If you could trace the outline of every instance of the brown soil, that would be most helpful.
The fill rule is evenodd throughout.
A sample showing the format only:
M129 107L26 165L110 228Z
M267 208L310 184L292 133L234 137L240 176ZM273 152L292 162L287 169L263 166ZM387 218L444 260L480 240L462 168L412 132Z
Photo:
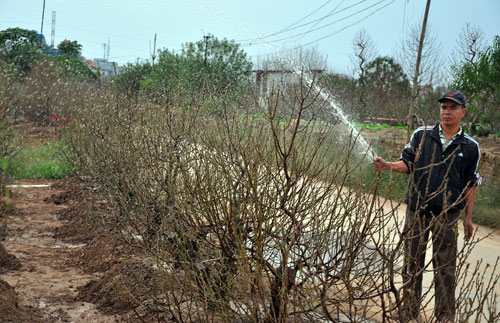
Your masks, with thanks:
M25 119L19 119L17 127L20 137L21 144L25 146L35 146L41 143L48 142L46 141L55 142L57 139L57 132L55 127L50 127Z
M21 263L15 256L10 254L6 251L4 246L0 244L0 273L2 273L6 272L10 270L16 270L20 268L21 267Z
M56 237L56 233L66 224L65 220L58 217L58 213L69 208L74 201L62 193L72 190L55 185L50 187L38 188L28 188L20 187L12 188L15 202L14 206L16 211L8 216L8 235L4 243L6 251L11 255L6 254L2 256L2 272L0 276L0 291L1 299L0 322L114 322L121 321L118 316L107 315L98 310L94 304L82 300L78 297L78 289L99 276L98 274L88 275L78 266L68 261L77 250L81 250L86 244L74 242L68 243ZM18 181L13 184L57 184L49 181Z

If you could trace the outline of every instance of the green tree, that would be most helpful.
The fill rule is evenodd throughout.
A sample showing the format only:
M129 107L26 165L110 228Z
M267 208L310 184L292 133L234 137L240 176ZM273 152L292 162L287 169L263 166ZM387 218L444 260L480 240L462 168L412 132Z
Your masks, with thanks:
M347 112L352 116L359 116L361 107L362 106L359 101L359 97L357 94L357 88L359 84L357 80L353 78L346 75L334 73L323 73L320 78L320 82L321 86L327 89L338 103L341 105L343 110Z
M229 96L235 95L245 87L245 76L253 67L245 52L234 41L225 39L221 40L211 36L194 43L190 42L183 44L181 52L177 53L167 50L160 50L157 63L148 78L144 79L141 83L144 90L172 97L180 93L192 99L203 98L211 94L225 94L229 92Z
M71 59L67 57L64 56L56 58L57 68L59 72L66 76L73 77L81 77L91 79L97 79L97 75L88 65L81 61L77 59Z
M112 79L114 85L118 92L123 93L128 97L137 97L140 91L142 82L147 78L149 78L152 68L152 66L148 63L144 64L138 63L134 64L128 63L126 66L122 67L120 73Z
M7 63L12 63L20 68L25 73L29 72L38 61L45 56L40 48L34 45L37 40L37 31L19 28L8 28L0 32L0 58L4 59Z
M245 74L251 70L252 64L248 59L246 53L232 39L231 41L226 39L220 40L213 36L209 36L204 40L193 43L188 43L183 47L182 54L186 59L196 64L192 64L201 70L205 84L208 89L222 94L228 90L233 90L240 86Z
M81 55L82 45L75 41L63 40L57 47L64 56L67 56L71 58L77 58Z
M399 118L405 118L411 92L410 87L410 83L406 74L405 74L401 65L395 62L394 58L385 56L376 58L367 64L365 75L365 82L369 90L370 104L376 109L370 109L380 116Z
M17 28L8 28L4 30L0 31L0 46L4 46L5 42L7 41L18 42L24 39L25 39L29 42L34 42L37 38L36 39L37 31L33 30L24 29L16 27Z
M466 120L469 124L469 131L474 134L479 129L475 129L478 125L485 133L492 132L500 133L500 36L494 36L492 45L480 52L477 60L473 61L467 61L457 64L452 67L454 74L454 80L451 86L461 90L466 96L468 100Z
M82 45L75 41L63 40L57 47L63 56L61 56L56 58L57 67L59 72L66 76L73 77L80 77L92 79L97 79L96 73L86 64L80 60L81 53L82 49Z

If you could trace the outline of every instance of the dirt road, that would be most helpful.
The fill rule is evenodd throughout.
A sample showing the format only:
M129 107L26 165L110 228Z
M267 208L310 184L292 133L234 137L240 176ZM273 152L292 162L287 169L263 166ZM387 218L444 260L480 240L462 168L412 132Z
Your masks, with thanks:
M57 228L63 226L63 220L58 219L57 213L68 206L47 201L45 200L62 192L49 186L51 183L47 181L15 181L15 187L11 188L15 202L14 206L16 210L8 219L8 234L4 245L8 253L17 257L21 264L19 269L6 271L0 275L0 279L14 287L17 294L18 307L24 313L30 311L31 315L18 319L18 323L24 320L46 322L118 322L119 318L103 314L97 310L94 304L76 300L77 288L96 278L95 275L85 275L82 270L71 265L68 258L73 251L84 246L84 244L69 244L56 239L54 234ZM35 187L25 187L26 183L40 185Z

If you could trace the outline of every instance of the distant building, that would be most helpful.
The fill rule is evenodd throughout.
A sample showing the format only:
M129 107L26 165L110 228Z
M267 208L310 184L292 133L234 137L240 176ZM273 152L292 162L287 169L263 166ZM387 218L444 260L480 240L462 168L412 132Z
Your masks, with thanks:
M35 39L32 43L33 46L43 48L47 47L47 45L45 37L43 34L36 34L36 41Z
M96 74L97 76L99 68L96 62L90 59L86 59L83 55L82 57L81 55L80 60L92 69Z
M97 65L101 73L101 76L105 77L108 76L113 76L119 74L120 68L116 62L110 62L106 59L100 58L95 58L94 61Z
M301 72L298 72L294 70L278 69L261 69L259 70L254 70L250 71L251 75L255 75L255 86L258 96L263 97L271 93L273 88L282 86L286 84L290 84L300 82L302 76ZM304 71L309 75L315 76L320 75L325 71L321 69L311 69L311 70Z

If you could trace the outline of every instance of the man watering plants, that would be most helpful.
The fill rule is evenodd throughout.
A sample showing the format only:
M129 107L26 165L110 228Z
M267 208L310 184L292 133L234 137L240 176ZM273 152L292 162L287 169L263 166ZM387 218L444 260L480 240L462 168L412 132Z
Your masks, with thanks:
M394 316L403 315L407 318L417 318L420 307L422 292L422 280L425 263L425 254L428 237L432 233L433 258L435 290L435 315L439 322L453 322L455 315L455 286L458 222L459 215L465 208L464 230L466 239L470 239L473 233L472 214L474 203L476 187L482 181L477 170L480 157L479 144L466 134L461 127L461 121L466 112L466 101L464 95L456 90L450 90L440 100L440 123L433 127L420 127L414 133L409 143L405 147L398 162L387 162L381 157L376 157L373 163L375 169L411 174L406 195L407 213L403 234L404 238L403 297L402 312L394 312Z

